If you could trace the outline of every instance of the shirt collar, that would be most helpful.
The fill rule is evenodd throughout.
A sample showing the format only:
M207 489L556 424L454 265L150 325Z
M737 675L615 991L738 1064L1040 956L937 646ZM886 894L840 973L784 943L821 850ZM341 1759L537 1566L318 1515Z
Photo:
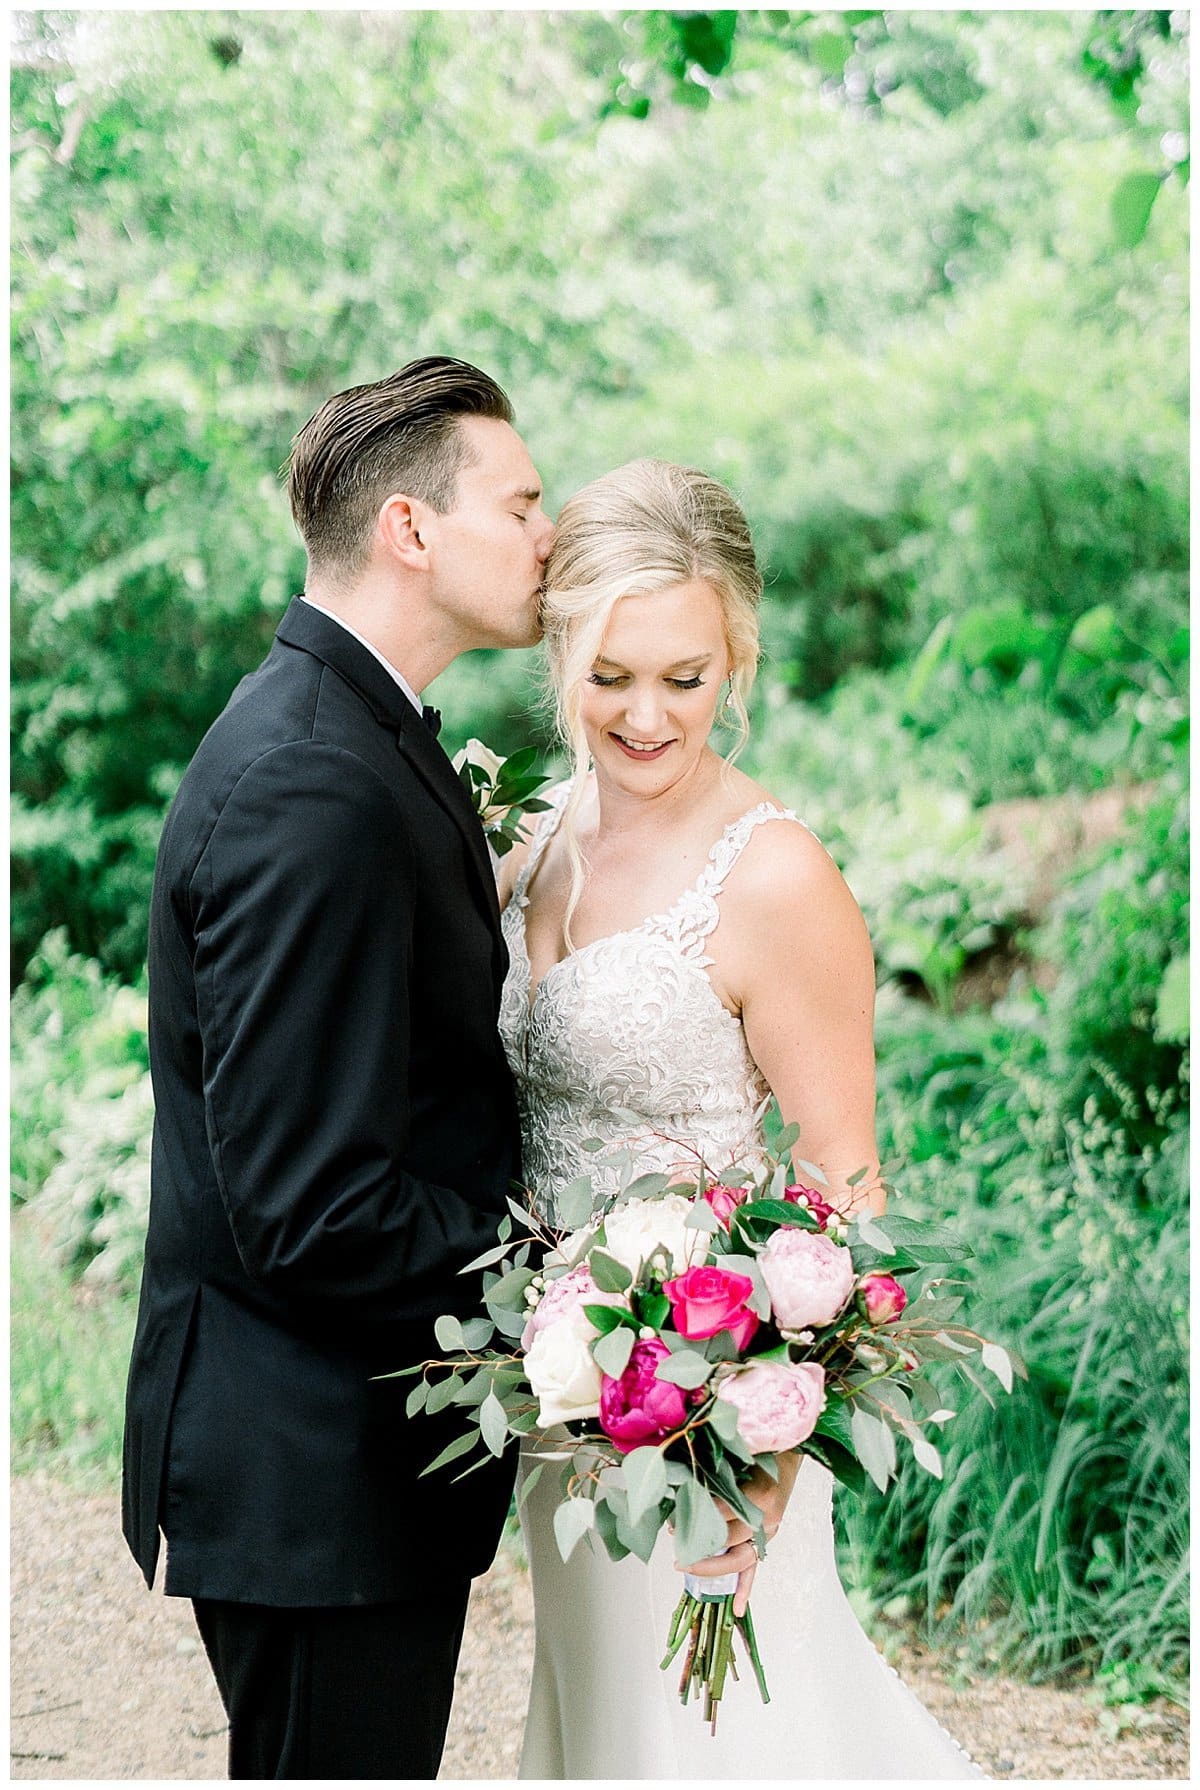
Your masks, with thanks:
M301 593L301 600L335 622L367 649L380 664L384 667L418 712L422 713L423 705L420 698L400 671L367 639L339 615L312 600L305 593Z

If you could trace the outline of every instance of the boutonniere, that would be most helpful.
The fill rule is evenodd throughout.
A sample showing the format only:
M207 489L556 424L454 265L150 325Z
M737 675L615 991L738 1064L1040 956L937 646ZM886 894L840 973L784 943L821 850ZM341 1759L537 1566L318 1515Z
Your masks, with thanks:
M497 856L504 856L515 844L523 842L525 817L547 809L549 804L537 798L537 793L550 781L550 777L533 770L538 750L532 746L523 748L504 759L473 737L455 756L452 762L480 819L485 835Z

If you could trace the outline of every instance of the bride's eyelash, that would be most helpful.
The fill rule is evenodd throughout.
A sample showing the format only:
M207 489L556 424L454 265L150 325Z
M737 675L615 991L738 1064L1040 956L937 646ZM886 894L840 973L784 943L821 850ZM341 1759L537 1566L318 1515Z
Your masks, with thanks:
M617 675L607 676L592 671L588 677L588 681L594 685L604 688L614 687L623 680ZM682 690L693 690L703 686L704 680L698 675L688 679L667 679L676 688Z

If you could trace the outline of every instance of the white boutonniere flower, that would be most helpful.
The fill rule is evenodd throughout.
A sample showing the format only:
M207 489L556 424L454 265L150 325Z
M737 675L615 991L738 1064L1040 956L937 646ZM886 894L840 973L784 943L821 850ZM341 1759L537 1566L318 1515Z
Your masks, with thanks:
M452 761L479 817L489 843L499 858L525 838L524 823L526 816L546 810L549 804L537 799L537 793L549 781L548 777L533 770L537 754L534 746L523 748L504 759L478 739L472 737Z

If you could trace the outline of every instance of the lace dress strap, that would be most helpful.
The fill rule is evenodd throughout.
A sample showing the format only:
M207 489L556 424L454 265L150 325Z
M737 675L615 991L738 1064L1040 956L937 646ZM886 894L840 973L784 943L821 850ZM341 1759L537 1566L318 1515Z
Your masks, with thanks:
M756 829L761 825L774 820L786 820L805 827L793 811L778 808L764 801L730 823L710 850L708 863L695 884L666 912L646 921L646 929L656 935L668 938L682 954L704 968L714 961L704 953L704 944L717 925L719 918L718 900L727 879Z
M514 884L512 901L524 906L527 886L560 820L570 794L571 780L565 780L544 793L544 798L550 806L537 817L528 854Z

